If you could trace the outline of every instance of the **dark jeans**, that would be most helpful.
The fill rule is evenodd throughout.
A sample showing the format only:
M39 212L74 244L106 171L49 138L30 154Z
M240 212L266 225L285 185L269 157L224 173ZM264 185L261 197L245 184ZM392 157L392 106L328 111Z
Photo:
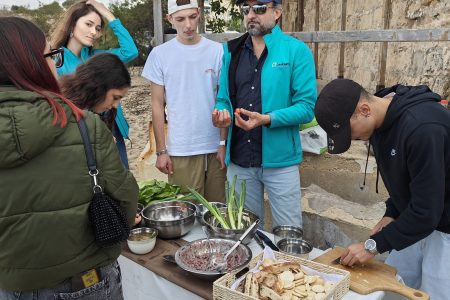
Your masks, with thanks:
M113 134L116 140L116 145L118 149L120 158L122 163L125 167L127 169L129 169L129 166L125 141L119 129L115 125L113 132L114 130Z
M91 300L123 300L123 297L120 268L118 262L114 260L114 262L104 267L100 267L100 275L102 279L100 282L82 290L73 291L70 278L56 287L49 289L41 289L28 292L12 291L8 291L0 289L0 300L57 300L68 299Z

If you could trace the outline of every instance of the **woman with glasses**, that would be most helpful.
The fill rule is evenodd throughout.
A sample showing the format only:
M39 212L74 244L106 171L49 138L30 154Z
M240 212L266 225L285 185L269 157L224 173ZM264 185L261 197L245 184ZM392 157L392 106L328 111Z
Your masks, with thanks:
M0 204L0 247L1 266L0 271L0 300L19 299L123 299L120 274L117 258L120 253L120 245L105 248L101 248L96 244L87 213L92 197L92 180L88 173L85 152L77 121L83 118L87 126L97 162L104 191L119 202L126 211L130 225L134 224L138 192L137 184L131 173L124 168L120 161L112 136L103 122L92 113L83 111L62 95L56 77L56 62L62 52L50 48L42 31L28 20L15 17L0 17L0 101L0 193L2 197Z
M61 21L57 22L51 38L51 45L56 48L64 47L65 60L63 66L57 70L59 75L65 75L73 73L78 65L85 63L91 56L103 52L113 53L119 57L124 63L129 63L138 56L138 50L130 34L121 23L103 4L93 0L82 0L70 6L63 16ZM122 162L128 169L128 161L124 139L129 139L129 127L120 104L117 109L117 113L113 130ZM119 48L104 50L94 48L94 43L100 36L105 24L105 19L108 23L108 26L111 28L119 43Z

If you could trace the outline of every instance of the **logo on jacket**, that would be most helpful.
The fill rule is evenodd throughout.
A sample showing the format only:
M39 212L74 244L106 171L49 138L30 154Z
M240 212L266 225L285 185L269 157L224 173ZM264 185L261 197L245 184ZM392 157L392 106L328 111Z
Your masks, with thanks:
M395 156L397 153L395 149L392 149L390 154L392 155L390 156Z
M290 63L288 62L281 63L275 62L273 62L272 65L273 68L280 67L289 67Z
M340 124L336 123L335 122L332 126L334 127L332 128L339 129L340 128Z
M216 73L214 69L210 68L211 69L207 69L206 68L205 73L209 74L208 73L214 74L212 75L216 75Z
M328 138L328 149L329 151L333 151L335 146L334 145L334 140L330 138Z

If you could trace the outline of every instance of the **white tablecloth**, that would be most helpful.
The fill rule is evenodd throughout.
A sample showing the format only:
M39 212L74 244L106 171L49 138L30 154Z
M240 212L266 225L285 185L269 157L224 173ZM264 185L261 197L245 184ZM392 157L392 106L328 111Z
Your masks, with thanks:
M202 298L183 288L163 278L151 271L145 268L124 256L120 256L118 260L121 267L123 289L125 300L198 300ZM345 300L395 300L404 298L392 293L376 292L367 295L361 295L350 291L342 298ZM187 241L192 241L197 239L206 238L199 225L196 223L194 227L187 235L182 238ZM253 239L248 245L252 251L254 257L263 251ZM313 259L321 255L324 251L314 248L310 255L309 259ZM273 235L269 233L266 234L273 240Z

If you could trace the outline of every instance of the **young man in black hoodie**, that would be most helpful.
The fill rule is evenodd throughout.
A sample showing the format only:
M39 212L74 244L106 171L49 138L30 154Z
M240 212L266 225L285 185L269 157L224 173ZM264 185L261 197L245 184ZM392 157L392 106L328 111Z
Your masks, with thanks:
M335 154L345 152L350 146L352 140L368 140L373 147L378 168L390 196L386 203L386 211L384 216L371 231L370 238L363 242L349 246L346 253L341 257L341 263L350 266L357 262L363 263L374 257L378 253L391 252L386 262L396 267L407 285L420 289L430 294L431 299L448 299L450 294L450 116L450 112L439 104L441 97L433 92L426 86L407 86L397 85L383 90L373 95L369 94L356 82L346 79L335 79L324 87L318 98L315 109L316 118L319 124L328 134L328 151Z

